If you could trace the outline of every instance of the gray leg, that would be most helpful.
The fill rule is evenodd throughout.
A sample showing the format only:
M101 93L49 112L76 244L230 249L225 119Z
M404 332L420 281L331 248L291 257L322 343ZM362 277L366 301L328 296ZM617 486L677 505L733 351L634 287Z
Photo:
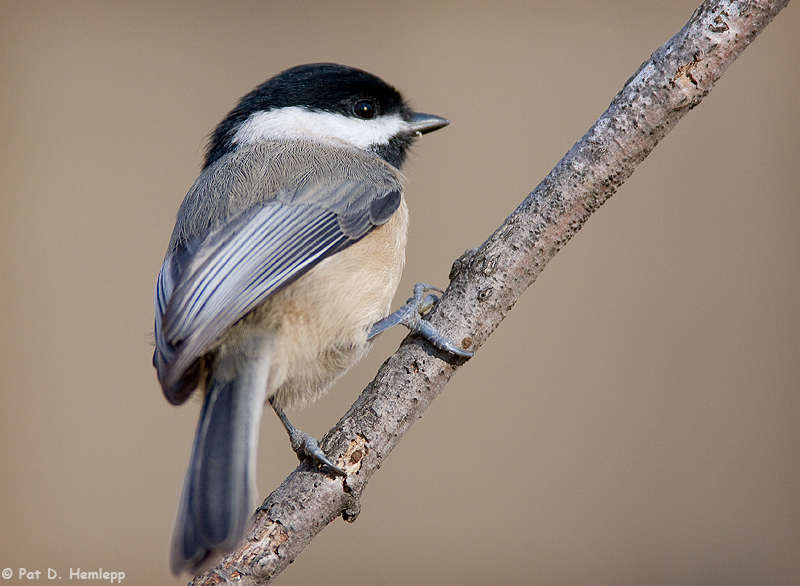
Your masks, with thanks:
M464 350L455 345L450 339L436 331L430 323L421 319L421 315L428 311L440 299L434 294L424 295L428 291L434 291L443 292L439 288L419 282L414 288L414 296L408 300L406 304L385 318L374 324L368 336L369 340L384 330L395 325L404 325L413 333L421 335L437 348L459 356L472 357L474 353L472 351Z
M347 477L347 473L332 463L320 448L316 439L303 432L296 429L290 422L280 406L274 401L274 397L268 399L271 406L281 421L289 436L292 448L299 457L309 457L319 463L330 468L335 474Z

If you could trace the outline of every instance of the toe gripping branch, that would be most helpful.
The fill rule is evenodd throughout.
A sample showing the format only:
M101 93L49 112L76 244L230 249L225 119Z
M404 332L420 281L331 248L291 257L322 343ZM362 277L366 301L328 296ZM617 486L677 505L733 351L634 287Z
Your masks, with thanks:
M407 303L385 318L374 324L367 338L371 339L386 329L396 325L404 325L413 333L421 335L433 345L438 348L456 355L469 358L473 356L474 352L462 349L447 337L441 334L427 321L423 320L422 316L434 306L439 300L439 296L432 294L424 295L429 291L443 292L440 288L423 283L417 283L414 288L414 296L408 299Z
M307 456L316 462L329 468L334 474L346 477L347 473L343 470L335 465L325 454L320 447L318 441L313 437L295 428L290 422L280 406L275 402L273 397L268 400L281 421L289 436L292 448L301 460Z

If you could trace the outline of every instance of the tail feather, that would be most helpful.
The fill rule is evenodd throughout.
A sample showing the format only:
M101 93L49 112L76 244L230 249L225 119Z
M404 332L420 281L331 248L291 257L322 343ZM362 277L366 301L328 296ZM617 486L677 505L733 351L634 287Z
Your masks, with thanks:
M218 364L212 369L194 441L189 467L185 481L172 543L171 569L176 576L187 570L196 572L217 556L235 549L243 537L255 501L255 460L261 417L265 400L269 358L237 355L228 357L229 364Z

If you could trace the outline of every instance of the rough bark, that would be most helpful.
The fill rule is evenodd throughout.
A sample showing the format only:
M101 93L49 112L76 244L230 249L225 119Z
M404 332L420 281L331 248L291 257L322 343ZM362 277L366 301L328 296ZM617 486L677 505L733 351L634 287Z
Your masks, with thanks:
M428 318L441 331L466 348L477 350L505 317L525 289L530 286L549 261L613 193L687 112L697 106L734 60L789 1L753 1L710 0L703 3L675 36L656 50L623 87L602 116L482 246L455 261L448 290ZM194 585L232 583L247 585L270 583L326 525L340 515L350 522L359 515L359 498L368 481L411 426L438 395L464 361L442 353L416 337L409 337L381 369L351 408L323 439L321 446L350 475L345 479L329 476L303 462L263 503L242 547L220 561L216 567L192 581Z

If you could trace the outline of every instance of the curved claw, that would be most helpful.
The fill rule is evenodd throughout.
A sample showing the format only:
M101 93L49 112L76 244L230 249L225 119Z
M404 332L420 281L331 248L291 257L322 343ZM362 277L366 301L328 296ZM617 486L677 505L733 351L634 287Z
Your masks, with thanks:
M385 318L374 324L368 335L368 340L390 327L403 324L413 333L421 335L433 345L438 348L456 355L469 358L473 356L474 352L461 349L447 337L439 333L429 322L422 320L420 316L426 314L439 300L439 296L432 294L424 295L428 291L443 292L440 288L423 283L416 283L413 297L408 299L407 303Z
M293 451L297 454L299 458L309 457L318 463L331 469L335 474L346 477L347 473L343 470L332 463L319 446L318 441L311 436L295 428L290 422L282 409L273 398L269 399L270 404L282 423L288 434Z
M314 437L295 429L296 434L290 439L293 450L300 456L306 456L331 469L335 474L346 477L347 473L332 463L319 446L318 442Z
M474 355L474 351L465 350L458 347L448 338L440 333L427 321L417 318L417 322L413 328L409 327L412 332L421 335L433 345L438 348L456 355L469 358Z
M428 294L424 299L421 304L418 311L419 315L424 315L434 307L439 301L440 297L434 294Z

